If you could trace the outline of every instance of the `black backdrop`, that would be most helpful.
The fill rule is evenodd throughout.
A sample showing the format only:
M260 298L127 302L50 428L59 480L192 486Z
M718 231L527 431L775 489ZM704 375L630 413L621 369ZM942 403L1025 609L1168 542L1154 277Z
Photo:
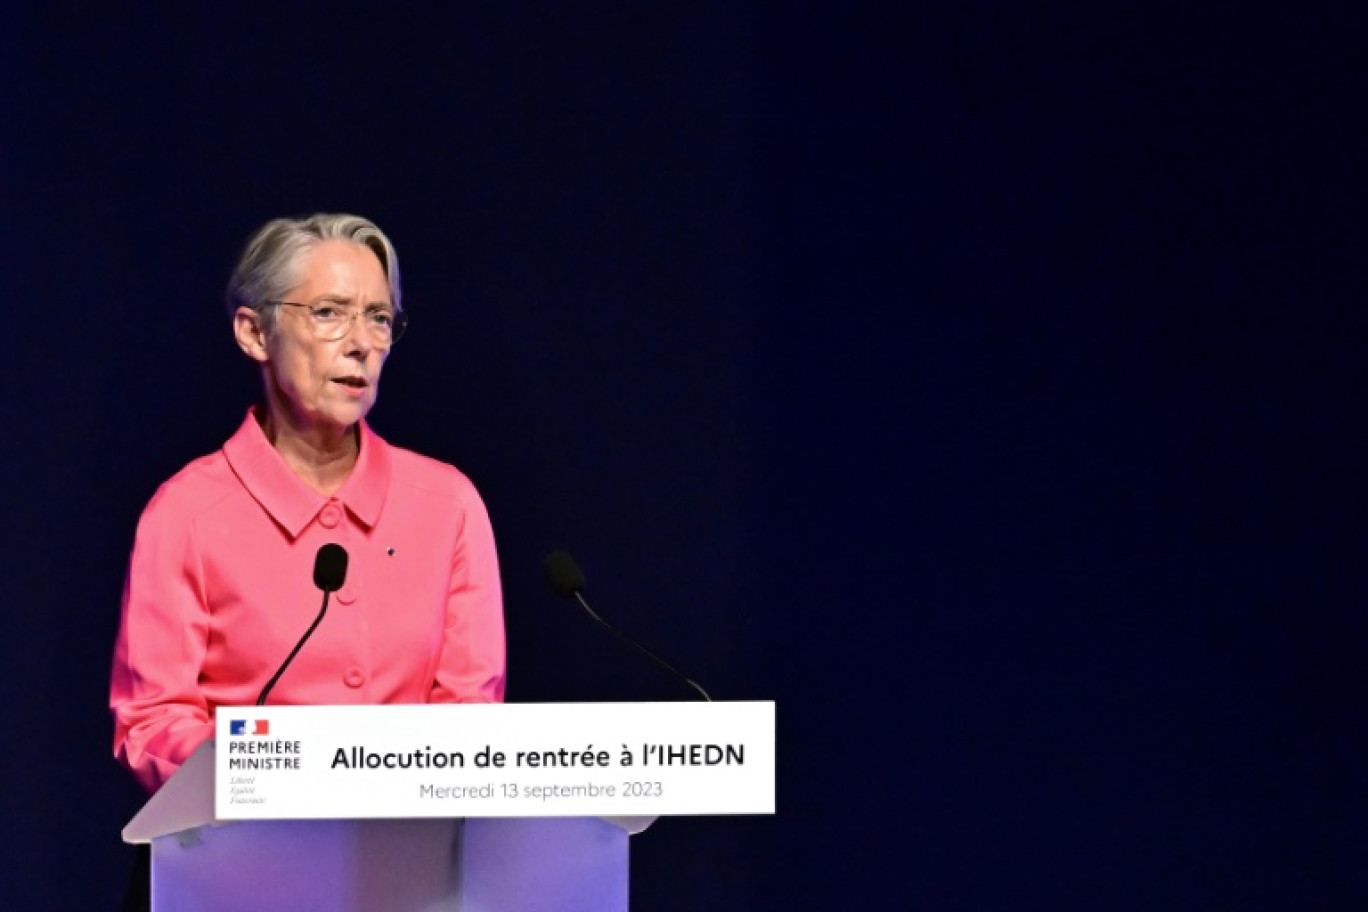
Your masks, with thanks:
M684 694L545 592L536 565L551 546L576 552L600 610L665 652L721 698L774 698L780 705L779 813L771 819L667 819L635 843L633 897L638 908L1263 909L1362 907L1368 896L1361 740L1365 658L1362 403L1363 21L1311 7L1269 14L1144 3L1081 14L984 4L692 4L277 5L187 12L163 3L100 11L62 4L7 4L0 12L0 287L9 316L3 400L6 615L1 908L114 909L130 859L116 837L141 795L109 757L105 689L124 561L137 514L160 480L227 437L256 393L256 376L231 344L219 294L239 245L267 217L352 210L376 219L398 243L413 327L390 362L373 423L391 441L458 464L481 486L496 524L506 582L512 700L684 699Z

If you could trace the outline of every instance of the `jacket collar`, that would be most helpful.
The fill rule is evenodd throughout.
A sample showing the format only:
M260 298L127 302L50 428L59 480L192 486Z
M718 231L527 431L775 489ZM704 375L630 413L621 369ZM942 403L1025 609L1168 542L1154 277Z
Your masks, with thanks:
M331 498L312 489L294 473L268 439L257 420L254 410L250 410L240 428L224 445L223 451L232 470L250 494L293 539L298 537L331 499L340 502L351 515L367 529L373 528L382 512L391 476L391 458L388 445L363 421L359 423L359 454L357 462L341 489Z

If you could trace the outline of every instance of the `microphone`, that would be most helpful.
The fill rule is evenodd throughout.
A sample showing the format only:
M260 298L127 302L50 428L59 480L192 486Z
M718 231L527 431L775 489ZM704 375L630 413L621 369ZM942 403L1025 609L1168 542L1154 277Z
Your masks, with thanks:
M698 692L705 701L712 702L711 698L702 687L650 650L603 620L589 605L582 593L586 585L585 576L572 556L567 551L557 550L546 555L542 564L543 573L554 592L562 598L574 598L595 621L619 638L629 644Z
M334 542L321 546L316 555L313 573L313 582L323 593L322 605L316 618L275 673L262 690L255 705L264 705L269 694L279 679L292 662L304 644L319 626L326 612L330 594L344 586L348 564L348 555L344 548Z
M325 593L335 592L343 586L345 581L349 557L345 549L335 543L329 543L322 546L317 553L313 573L313 579L316 586Z
M559 597L569 599L585 588L586 582L584 575L572 556L565 551L557 550L547 555L543 562L543 572L552 588Z

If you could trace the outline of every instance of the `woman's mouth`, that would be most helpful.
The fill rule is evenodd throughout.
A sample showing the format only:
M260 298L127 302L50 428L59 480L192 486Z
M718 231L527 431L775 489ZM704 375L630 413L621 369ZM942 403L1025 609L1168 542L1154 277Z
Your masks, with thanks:
M360 377L346 376L344 377L333 378L332 382L342 387L344 394L349 397L358 399L366 395L369 385L367 381Z

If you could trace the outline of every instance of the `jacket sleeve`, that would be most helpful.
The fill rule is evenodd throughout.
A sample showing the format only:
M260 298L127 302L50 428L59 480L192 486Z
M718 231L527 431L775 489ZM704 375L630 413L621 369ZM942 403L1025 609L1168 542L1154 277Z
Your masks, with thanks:
M486 508L469 482L462 498L463 516L453 554L442 650L430 697L431 702L503 702L506 665L504 623L500 577L493 533Z
M110 704L114 722L114 754L150 792L157 790L201 743L213 735L213 720L197 683L207 648L209 617L202 569L189 520L179 514L162 490L154 497L139 522L123 594L121 620L115 648L111 678Z

